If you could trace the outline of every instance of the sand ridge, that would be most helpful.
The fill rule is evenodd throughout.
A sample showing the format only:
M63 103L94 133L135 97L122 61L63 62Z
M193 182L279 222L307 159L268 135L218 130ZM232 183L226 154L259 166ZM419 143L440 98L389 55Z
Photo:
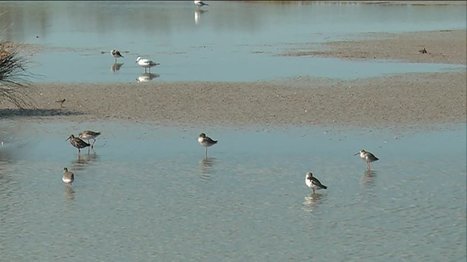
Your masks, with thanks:
M16 117L22 115L37 117L52 117L80 121L107 119L114 119L192 124L245 125L259 124L266 125L306 125L329 124L355 125L367 127L454 122L463 122L466 118L466 73L440 73L400 75L369 79L346 81L315 79L290 80L277 83L264 82L248 83L197 82L175 83L115 84L37 84L32 87L38 111L9 109L8 105L0 104L0 114L7 117ZM55 101L66 98L63 108Z
M72 83L66 84L53 83L33 84L29 87L29 94L35 105L22 111L4 101L0 101L0 119L20 117L64 119L74 121L86 121L112 119L136 121L154 121L174 124L217 125L355 125L364 127L385 126L398 126L424 124L462 123L466 122L466 71L452 72L405 74L354 80L340 80L320 78L299 78L268 82L231 83L227 82L185 82L167 83L156 81L145 83L89 84ZM361 57L367 59L374 55L388 59L416 60L422 62L466 64L466 45L465 30L457 31L420 32L408 34L391 34L390 38L379 37L362 40L329 43L330 49L317 55L328 55L342 58L343 54L352 59ZM414 42L422 42L430 54L422 54L418 52L421 47ZM67 99L62 108L56 100Z

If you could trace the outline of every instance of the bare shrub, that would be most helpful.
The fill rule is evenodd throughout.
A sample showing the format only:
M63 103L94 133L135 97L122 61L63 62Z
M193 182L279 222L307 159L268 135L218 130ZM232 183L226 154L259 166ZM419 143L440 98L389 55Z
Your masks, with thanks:
M19 108L31 105L30 99L26 92L28 85L26 79L27 75L25 66L26 62L24 58L18 54L17 47L10 43L6 42L0 42L0 99L9 101Z

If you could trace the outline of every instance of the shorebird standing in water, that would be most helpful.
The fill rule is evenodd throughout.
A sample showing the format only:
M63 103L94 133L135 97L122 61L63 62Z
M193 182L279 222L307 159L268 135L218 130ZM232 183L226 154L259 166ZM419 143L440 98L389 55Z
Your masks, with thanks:
M91 144L87 143L78 137L75 137L72 133L67 140L70 140L70 144L74 146L74 147L78 149L78 153L80 153L80 149L83 148L90 146L90 145Z
M74 180L74 176L73 172L69 171L68 170L65 166L64 171L64 173L62 179L63 182L67 184L72 184Z
M111 51L112 56L115 58L115 63L116 63L118 58L123 58L123 57L120 52L119 50L114 49L112 50Z
M195 6L198 7L206 6L209 4L202 2L204 1L197 0L195 0L193 1Z
M207 159L207 149L207 148L217 143L219 141L214 140L207 136L206 135L205 133L201 133L198 138L198 142L203 146L206 148L206 150L205 155Z
M144 68L145 69L145 73L147 72L146 70L149 69L149 73L151 67L159 65L159 63L154 62L151 60L139 57L137 57L136 61L138 65Z
M308 187L312 189L314 195L316 190L325 189L327 189L327 186L323 185L318 179L313 176L312 172L307 172L305 182Z
M353 155L359 155L362 160L366 161L369 171L371 168L371 162L373 162L379 160L376 156L369 152L363 149Z
M96 137L100 135L102 133L100 132L96 132L88 130L79 133L79 138L83 140L87 140L89 144L89 140L93 140L93 143L91 144L91 148L93 148L93 146L96 140Z

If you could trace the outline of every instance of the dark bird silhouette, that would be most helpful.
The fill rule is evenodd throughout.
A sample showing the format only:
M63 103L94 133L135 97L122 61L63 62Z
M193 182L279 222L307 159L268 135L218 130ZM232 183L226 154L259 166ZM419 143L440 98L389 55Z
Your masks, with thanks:
M56 103L60 103L60 107L63 107L63 105L66 100L67 99L64 99L55 101Z
M73 145L76 149L77 147L79 154L81 148L89 147L90 145L90 144L84 141L78 137L75 137L72 133L67 140L69 140L71 145Z

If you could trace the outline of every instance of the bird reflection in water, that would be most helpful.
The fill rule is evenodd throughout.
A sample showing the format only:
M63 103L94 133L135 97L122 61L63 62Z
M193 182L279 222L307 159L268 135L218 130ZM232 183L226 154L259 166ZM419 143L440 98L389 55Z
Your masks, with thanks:
M362 177L361 176L361 181L363 185L368 185L366 186L374 185L376 177L376 171L368 169L364 171L364 173Z
M72 186L68 184L66 184L65 187L65 198L68 200L74 200L75 196L75 191L74 191Z
M324 199L324 195L319 193L311 193L311 194L305 197L304 200L303 204L304 206L304 210L308 212L312 212L314 208L316 208Z
M211 177L209 176L213 174L213 167L216 161L216 159L214 158L203 158L200 162L201 178L204 179L208 179Z
M122 67L124 63L121 63L115 62L111 67L112 72L115 72L119 71L121 67Z
M94 152L88 152L88 154L78 155L78 158L72 161L72 169L77 170L81 170L83 169L91 163L97 160L98 159L98 155Z
M138 81L136 82L148 82L160 76L159 74L149 73L143 73L143 74L139 76L136 80Z
M201 15L206 12L208 11L206 10L197 8L197 9L194 10L194 21L196 25L200 23Z

